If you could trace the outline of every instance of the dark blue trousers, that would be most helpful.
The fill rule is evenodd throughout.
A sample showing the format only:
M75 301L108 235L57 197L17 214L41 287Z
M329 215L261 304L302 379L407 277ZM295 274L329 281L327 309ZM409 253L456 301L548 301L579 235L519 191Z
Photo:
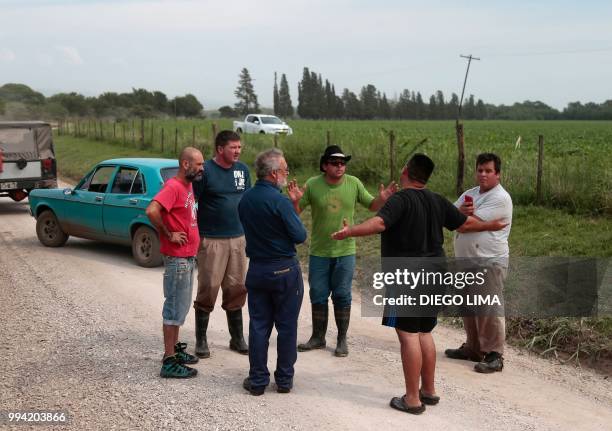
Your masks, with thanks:
M250 369L249 376L252 387L260 387L268 385L270 380L270 374L267 366L269 339L274 325L278 333L277 342L277 363L274 375L277 386L282 387L292 387L295 363L297 358L297 322L304 292L303 280L299 262L294 258L287 258L271 261L251 260L246 278L246 286L248 293L248 306L250 318L249 329L249 355Z

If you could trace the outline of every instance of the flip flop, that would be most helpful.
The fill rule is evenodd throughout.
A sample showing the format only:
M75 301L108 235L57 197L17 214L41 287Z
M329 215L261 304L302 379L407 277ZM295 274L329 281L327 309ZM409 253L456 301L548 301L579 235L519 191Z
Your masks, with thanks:
M419 397L422 402L427 405L435 405L439 403L440 399L440 397L435 395L428 395L423 392L419 389Z
M417 415L422 413L426 410L425 404L422 403L421 406L411 407L406 404L404 400L404 396L399 397L393 397L390 402L390 407L408 413Z

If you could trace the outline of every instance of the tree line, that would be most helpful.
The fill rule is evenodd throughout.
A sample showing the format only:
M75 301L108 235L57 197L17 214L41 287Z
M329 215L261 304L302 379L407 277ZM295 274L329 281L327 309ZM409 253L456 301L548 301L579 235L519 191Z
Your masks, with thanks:
M277 73L275 72L273 92L273 108L275 115L286 118L294 117L294 111L302 119L406 119L445 120L457 118L460 103L459 96L453 92L448 99L440 89L426 99L420 92L406 89L391 99L372 84L363 85L358 95L346 88L341 93L337 93L335 85L328 80L322 78L321 74L304 67L302 77L298 84L298 99L297 110L293 107L285 73L281 75L280 88L277 83ZM470 94L462 103L461 115L462 119L494 120L612 120L612 99L601 104L573 102L561 111L539 101L526 101L507 106L490 104ZM258 111L257 97L248 70L243 67L235 94L239 101L234 107L226 106L220 108L220 115L226 117L234 117Z
M0 115L17 119L40 118L61 119L69 117L83 117L87 116L121 118L137 117L144 118L158 117L163 115L186 117L203 117L203 106L194 95L188 94L170 99L161 91L151 91L140 88L133 88L130 93L105 92L96 97L87 97L76 92L60 93L47 97L23 84L8 83L0 87Z

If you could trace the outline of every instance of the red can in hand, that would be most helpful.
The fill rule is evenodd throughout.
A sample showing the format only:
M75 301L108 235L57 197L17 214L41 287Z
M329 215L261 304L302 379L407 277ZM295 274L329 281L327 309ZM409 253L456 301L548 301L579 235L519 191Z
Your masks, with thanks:
M467 204L473 204L473 197L469 195L465 195L464 198L464 203Z

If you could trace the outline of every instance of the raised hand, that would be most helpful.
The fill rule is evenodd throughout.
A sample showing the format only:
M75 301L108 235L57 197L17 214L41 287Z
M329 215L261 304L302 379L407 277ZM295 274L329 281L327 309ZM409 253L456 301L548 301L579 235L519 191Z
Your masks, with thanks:
M291 201L295 203L300 201L304 193L304 189L300 188L298 184L296 179L295 178L287 184L287 194Z
M382 200L384 202L396 192L399 190L399 187L395 181L393 181L386 187L381 183L379 187L379 196Z

